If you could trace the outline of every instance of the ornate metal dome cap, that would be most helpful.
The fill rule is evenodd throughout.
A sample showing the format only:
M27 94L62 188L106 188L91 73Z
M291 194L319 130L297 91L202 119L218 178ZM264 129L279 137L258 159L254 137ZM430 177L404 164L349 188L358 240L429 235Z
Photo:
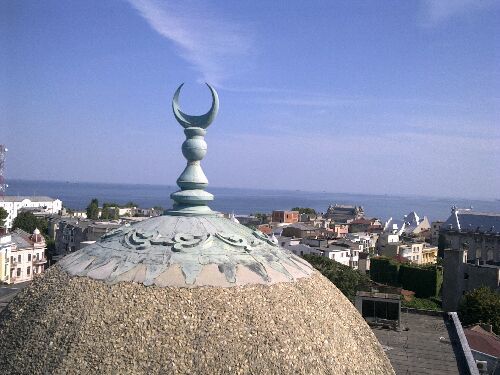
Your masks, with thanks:
M218 95L214 88L207 84L212 94L212 107L206 114L199 116L187 115L180 110L179 96L182 85L175 92L172 104L175 119L183 126L186 139L182 145L182 152L188 163L177 180L180 190L171 194L174 204L164 215L121 227L105 235L97 242L65 257L58 264L71 275L84 276L112 283L123 281L131 281L148 285L189 287L204 286L236 286L250 284L272 284L278 282L290 282L312 275L313 269L307 262L279 246L262 232L250 229L211 210L207 204L214 199L213 195L205 191L208 181L201 167L201 161L208 151L204 138L207 128L215 118L219 107Z

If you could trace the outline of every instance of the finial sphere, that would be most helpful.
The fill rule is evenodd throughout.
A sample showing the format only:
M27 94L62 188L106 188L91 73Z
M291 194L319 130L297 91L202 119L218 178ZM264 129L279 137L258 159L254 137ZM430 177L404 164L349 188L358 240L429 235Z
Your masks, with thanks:
M212 95L212 105L210 109L206 114L198 116L187 115L180 110L179 99L180 91L184 84L184 83L179 86L174 95L172 103L172 107L176 120L185 128L192 127L196 127L200 128L205 129L210 125L215 118L217 114L219 106L219 102L218 95L216 91L212 86L207 83L206 84L210 90Z

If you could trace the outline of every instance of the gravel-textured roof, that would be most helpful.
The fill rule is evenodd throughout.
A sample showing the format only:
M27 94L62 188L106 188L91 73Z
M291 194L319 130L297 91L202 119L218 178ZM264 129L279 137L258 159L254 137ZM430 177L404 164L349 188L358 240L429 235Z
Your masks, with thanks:
M190 374L394 374L392 368L380 345L365 322L352 305L332 283L318 273L296 281L269 285L256 284L229 288L215 287L185 288L148 286L127 282L112 285L85 277L71 277L56 265L35 280L31 286L22 291L0 315L0 362L5 373L96 374L154 374L163 373Z
M374 329L375 334L385 350L397 374L415 374L452 375L465 374L460 357L457 360L457 354L460 350L458 341L450 334L452 324L440 316L423 315L410 313L401 313L402 331L396 331L379 327Z

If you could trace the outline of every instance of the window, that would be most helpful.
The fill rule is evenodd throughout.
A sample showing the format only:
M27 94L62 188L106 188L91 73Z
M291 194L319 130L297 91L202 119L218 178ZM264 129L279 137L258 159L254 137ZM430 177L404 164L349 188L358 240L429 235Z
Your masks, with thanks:
M32 261L31 260L32 255L30 254L28 254L28 261Z
M20 255L18 255L18 261L19 263L22 262L22 256Z
M30 275L31 273L31 267L27 267L27 275Z
M17 268L16 274L18 277L21 276L21 268Z

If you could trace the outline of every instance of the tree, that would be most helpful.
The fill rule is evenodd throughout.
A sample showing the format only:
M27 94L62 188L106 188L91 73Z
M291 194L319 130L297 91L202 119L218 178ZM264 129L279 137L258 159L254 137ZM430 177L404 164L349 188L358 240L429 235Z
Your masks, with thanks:
M123 207L125 208L129 208L138 207L138 205L132 201L130 201L126 203Z
M46 238L46 246L47 250L46 254L49 261L52 261L52 256L55 255L56 245L55 240L48 238Z
M252 216L256 217L262 225L263 224L267 223L267 218L268 218L267 214L263 213L255 212L257 213L253 213Z
M314 209L305 207L294 207L293 209L292 207L292 211L297 211L301 214L306 214L315 215L316 213L316 211Z
M8 212L2 207L0 207L0 227L4 227L5 225L5 221L8 216Z
M108 207L107 206L103 206L101 213L101 214L100 218L106 220L110 219L111 213L111 209Z
M87 218L94 220L97 220L99 217L99 211L98 200L99 199L95 198L91 200L90 204L86 207Z
M38 218L32 213L28 211L19 213L13 222L13 230L18 228L23 230L28 233L33 233L34 230L38 228L40 232L46 234L48 229L48 225L47 221L43 218Z
M328 278L345 296L351 300L354 300L357 291L363 287L369 285L371 281L369 277L349 267L325 257L316 255L305 255L302 257L306 260L324 276Z
M498 335L500 332L500 295L488 287L483 287L467 292L462 298L458 310L459 317L463 325L468 325L478 323L482 323L491 324L494 332Z

